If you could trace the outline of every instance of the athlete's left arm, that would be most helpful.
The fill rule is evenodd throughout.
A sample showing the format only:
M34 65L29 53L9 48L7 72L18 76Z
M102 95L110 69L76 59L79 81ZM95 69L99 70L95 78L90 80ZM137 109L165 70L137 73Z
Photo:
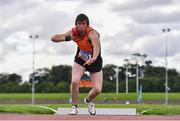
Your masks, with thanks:
M90 31L88 35L88 39L90 40L93 47L93 53L92 58L88 59L84 64L85 67L86 63L88 65L90 65L95 62L100 52L101 47L100 46L99 34L94 30Z
M92 59L95 60L96 60L99 54L101 49L100 40L99 41L100 38L98 33L96 32L98 31L93 30L91 31L90 31L88 36L92 44L93 48L93 54Z

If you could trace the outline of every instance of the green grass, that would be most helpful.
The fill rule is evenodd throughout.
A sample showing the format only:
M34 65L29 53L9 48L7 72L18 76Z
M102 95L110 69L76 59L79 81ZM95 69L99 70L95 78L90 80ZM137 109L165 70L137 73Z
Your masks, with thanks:
M167 106L161 105L137 104L132 104L128 105L124 104L111 104L107 103L109 104L96 104L96 107L103 108L127 108L129 107L136 108L139 113L145 112L142 114L149 115L170 115L179 114L180 116L180 105L169 105ZM0 104L0 112L3 113L13 113L32 114L53 114L54 112L48 109L41 108L36 106L26 105L22 104L18 105L12 104L13 105L7 104ZM128 93L130 94L121 93L117 94L113 93L102 93L95 99L98 100L110 99L121 100L137 100L137 94L135 93ZM71 94L67 93L36 93L35 96L35 100L39 99L46 100L69 100ZM31 93L10 93L8 94L0 94L0 100L31 100ZM165 96L164 93L143 93L143 101L147 100L151 100L164 101ZM60 107L71 107L71 105L69 104L52 104L48 105L43 105L55 109L56 109ZM180 101L180 93L169 93L169 100L175 100ZM79 98L79 100L83 100L83 98L88 94L86 93L80 93ZM86 107L86 105L82 104L77 105L80 107Z
M70 95L69 93L35 93L35 98L38 99L68 99ZM0 99L15 99L19 100L24 99L31 99L32 94L30 93L2 93L4 94L0 94Z
M180 105L171 105L167 106L159 105L150 105L142 104L136 105L132 104L128 105L124 104L98 104L97 103L96 108L137 108L137 112L140 113L144 112L143 115L180 115ZM39 107L37 106L39 105L34 106L30 105L0 105L0 112L3 113L12 113L29 114L54 114L54 112L48 109L43 108ZM53 104L49 105L44 105L42 106L47 106L51 108L56 109L62 107L71 107L71 105L69 104ZM77 106L80 107L86 107L86 105L85 104L81 104ZM145 111L146 110L148 111Z
M135 93L127 93L129 94L121 93L117 94L113 93L102 93L95 99L100 100L102 100L106 98L110 99L125 100L137 100L137 94ZM35 95L35 99L39 99L56 100L68 100L70 96L70 94L68 93L36 93ZM31 99L31 93L9 93L7 94L0 94L0 100L7 99L14 99L18 100L27 99ZM144 101L147 100L164 100L165 96L165 94L163 93L143 93L143 95L142 96ZM169 99L172 100L180 100L180 93L169 93ZM88 93L80 93L79 98L79 99L83 99L87 94Z
M0 105L0 113L11 113L26 114L53 114L53 112L51 110L45 109L39 107L35 107L31 105Z

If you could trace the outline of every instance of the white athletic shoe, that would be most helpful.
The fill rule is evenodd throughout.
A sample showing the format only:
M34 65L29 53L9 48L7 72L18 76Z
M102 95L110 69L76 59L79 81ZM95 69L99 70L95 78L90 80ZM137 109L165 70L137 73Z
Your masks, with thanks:
M91 115L95 115L96 113L95 104L91 102L87 102L85 97L84 100L85 104L89 105L88 106L88 110Z
M72 111L71 109L70 115L76 115L78 112L77 108L74 106L72 106Z

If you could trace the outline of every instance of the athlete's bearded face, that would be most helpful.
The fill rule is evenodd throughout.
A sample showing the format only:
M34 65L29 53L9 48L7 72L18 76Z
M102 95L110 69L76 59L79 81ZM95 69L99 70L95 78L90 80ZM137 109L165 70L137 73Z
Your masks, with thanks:
M86 32L88 25L87 26L87 21L86 20L84 21L78 21L76 25L78 31L80 35L85 35L86 33Z

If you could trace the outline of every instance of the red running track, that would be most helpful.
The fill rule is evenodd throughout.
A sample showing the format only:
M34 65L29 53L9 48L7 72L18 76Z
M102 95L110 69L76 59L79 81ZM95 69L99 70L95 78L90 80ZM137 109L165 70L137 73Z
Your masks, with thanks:
M149 121L147 120L154 121L170 121L175 120L180 121L180 115L150 115L132 116L126 116L104 115L32 115L12 114L0 114L0 121L4 120L9 121L16 121L14 120L23 121L49 121L66 120L81 120L85 121L90 120L117 120L130 121L134 121L138 120L142 121L144 120Z

